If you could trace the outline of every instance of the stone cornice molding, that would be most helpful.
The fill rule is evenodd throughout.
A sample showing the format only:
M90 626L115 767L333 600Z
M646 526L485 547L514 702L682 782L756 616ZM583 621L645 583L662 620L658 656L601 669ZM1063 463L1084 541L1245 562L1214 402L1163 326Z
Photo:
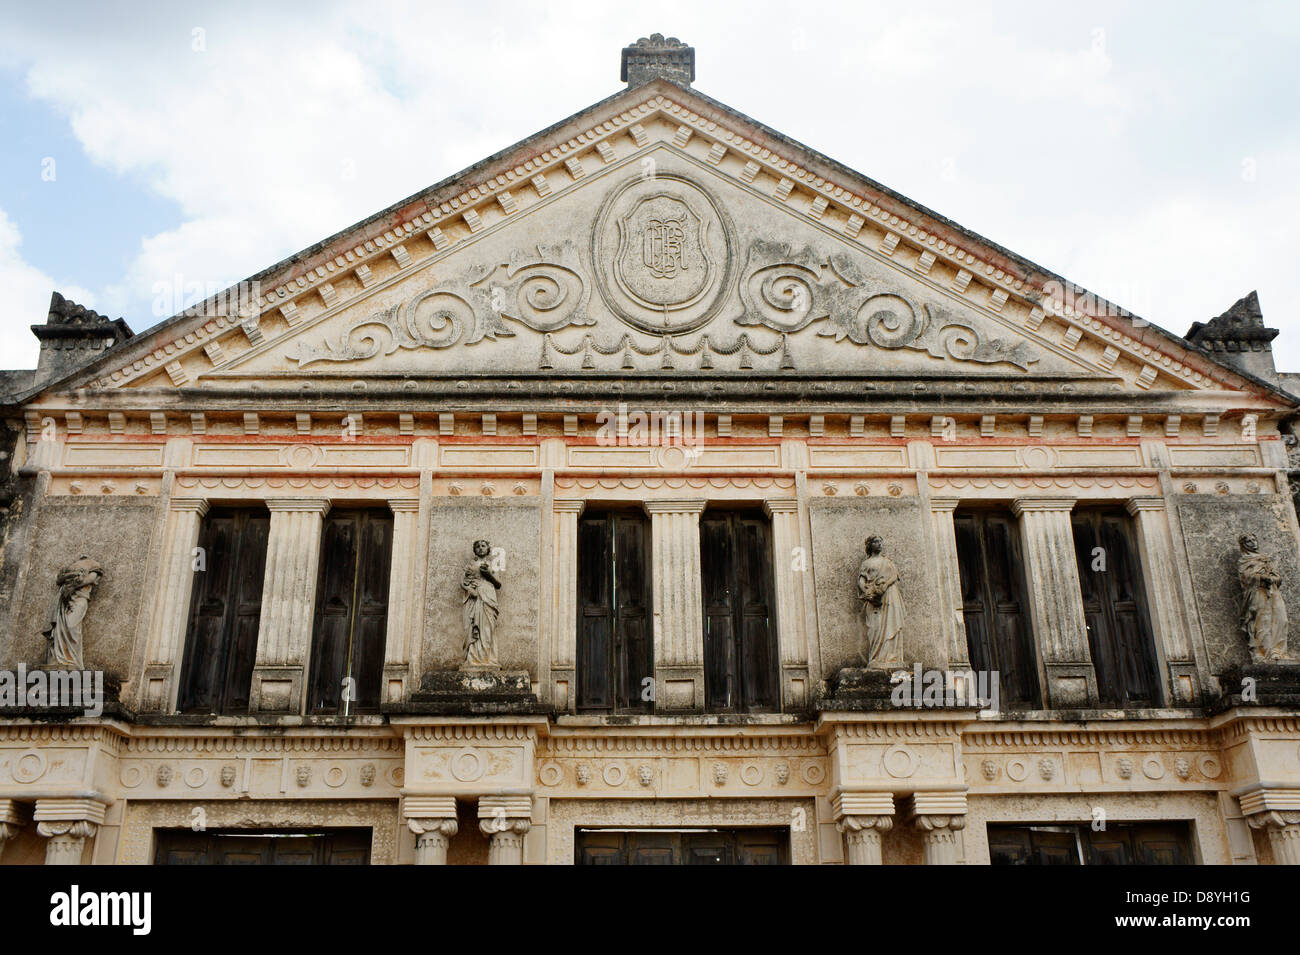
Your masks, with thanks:
M1166 509L1164 498L1158 497L1135 497L1129 499L1125 506L1128 513L1135 516L1141 511L1160 512Z
M653 500L643 502L643 507L649 515L663 514L702 514L707 504L707 499L671 499L669 500Z
M1075 498L1046 497L1042 498L1018 498L1013 501L1011 508L1014 515L1018 517L1027 512L1070 512L1078 502Z
M172 497L169 501L168 506L170 511L195 513L200 517L206 516L210 506L207 500L202 498Z
M587 502L582 499L556 499L553 503L553 511L556 513L569 513L580 515L584 510Z
M97 799L82 797L49 797L37 799L32 821L39 823L85 822L97 826L103 823L107 807L106 803Z
M313 513L323 517L327 514L332 504L328 499L318 498L268 498L265 502L268 509L273 512Z

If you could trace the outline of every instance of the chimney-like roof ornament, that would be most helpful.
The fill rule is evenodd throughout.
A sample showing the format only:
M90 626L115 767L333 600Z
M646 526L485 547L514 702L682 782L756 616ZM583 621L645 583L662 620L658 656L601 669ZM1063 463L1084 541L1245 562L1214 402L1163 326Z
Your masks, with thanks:
M689 87L695 78L695 49L674 37L665 38L662 34L654 33L649 38L642 37L622 51L620 78L631 88L661 77L682 87Z

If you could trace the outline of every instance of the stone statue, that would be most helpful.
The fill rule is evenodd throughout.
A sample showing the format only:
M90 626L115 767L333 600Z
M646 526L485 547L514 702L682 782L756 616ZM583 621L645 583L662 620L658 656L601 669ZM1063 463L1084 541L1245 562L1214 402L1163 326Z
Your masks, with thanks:
M497 595L501 585L494 575L489 561L490 545L487 540L476 540L473 546L475 559L466 565L461 586L465 593L463 605L465 668L498 668L494 636L498 613Z
M1245 534L1239 539L1240 553L1238 572L1243 594L1241 625L1255 662L1262 663L1282 661L1287 658L1287 613L1281 589L1282 580L1272 557L1259 553L1257 537L1252 534Z
M87 555L82 555L78 560L59 571L56 580L58 589L42 634L49 640L45 665L52 668L84 670L82 625L87 612L91 596L104 575L102 566Z
M859 568L857 581L858 593L862 603L862 618L868 667L886 669L903 665L900 636L904 623L904 606L900 586L900 575L894 563L883 555L883 538L873 535L865 542L866 556Z

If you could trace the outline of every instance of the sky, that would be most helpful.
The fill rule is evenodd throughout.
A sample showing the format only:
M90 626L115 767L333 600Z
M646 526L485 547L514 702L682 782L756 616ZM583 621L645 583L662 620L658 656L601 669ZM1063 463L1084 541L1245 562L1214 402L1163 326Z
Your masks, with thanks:
M696 47L696 88L1178 335L1257 288L1266 323L1283 330L1274 346L1278 369L1300 371L1300 284L1296 236L1300 213L1300 3L979 3L662 0L653 4L546 2L81 3L0 1L0 368L34 367L38 346L28 326L44 322L52 289L140 330L616 92L621 47L655 31Z

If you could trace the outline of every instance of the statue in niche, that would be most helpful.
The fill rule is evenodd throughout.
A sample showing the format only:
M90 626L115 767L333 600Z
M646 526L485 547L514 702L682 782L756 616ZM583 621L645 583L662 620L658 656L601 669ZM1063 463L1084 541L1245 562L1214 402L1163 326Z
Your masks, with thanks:
M82 628L92 594L105 575L102 566L84 553L78 560L60 570L56 579L58 590L42 633L48 642L45 666L50 668L84 670Z
M900 585L900 577L896 564L883 555L884 543L880 536L874 535L865 541L866 556L860 564L857 580L858 594L862 602L862 619L868 668L887 669L902 666L901 634L904 624L904 606Z
M1240 553L1238 564L1238 573L1243 592L1241 627L1256 663L1278 662L1287 659L1287 612L1281 589L1282 579L1273 557L1259 553L1258 540L1254 534L1245 534L1239 539Z
M497 595L501 587L489 558L491 548L488 540L476 540L473 545L474 559L466 565L461 585L464 592L463 605L465 668L498 668L498 664L494 639L494 633L499 611Z

